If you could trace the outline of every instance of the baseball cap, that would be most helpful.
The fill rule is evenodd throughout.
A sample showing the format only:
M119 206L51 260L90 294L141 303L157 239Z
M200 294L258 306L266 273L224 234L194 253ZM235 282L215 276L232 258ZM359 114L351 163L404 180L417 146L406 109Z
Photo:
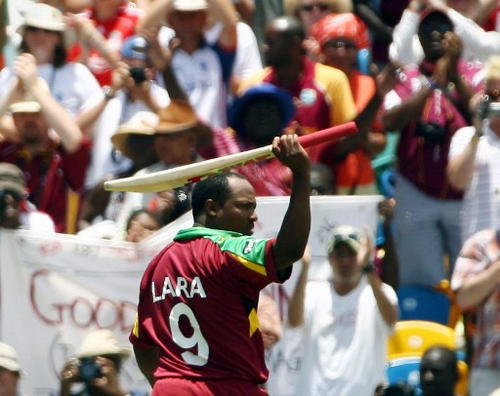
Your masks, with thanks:
M360 229L349 225L341 225L334 228L331 233L328 244L328 254L331 255L334 249L340 244L345 244L349 246L354 252L357 252L361 246L361 242L363 235Z
M19 362L17 353L13 347L3 342L0 342L0 367L4 368L10 371L17 372L22 372L21 367Z
M174 0L173 5L173 9L179 11L195 11L206 10L208 7L206 0Z
M107 329L102 329L89 333L84 339L78 353L78 358L82 358L106 355L119 355L123 357L127 357L130 356L131 352L130 348L119 345L114 333Z
M148 45L147 40L143 37L138 35L134 35L127 38L124 42L121 50L121 54L122 58L127 59L135 59L147 61L149 60L147 53L147 49Z
M454 25L453 21L450 18L447 13L439 9L431 7L428 7L422 11L420 15L419 30L421 30L421 26L426 24L432 16L433 17L437 17L441 18L441 20L451 27L452 31L454 27Z
M25 7L21 12L24 18L23 24L19 26L18 33L23 34L25 26L30 26L51 31L64 32L66 26L61 11L54 7L43 3L38 3L30 1L31 2L26 2Z
M26 194L26 184L24 175L21 169L14 165L9 163L0 163L0 189L9 190L13 191L22 197Z

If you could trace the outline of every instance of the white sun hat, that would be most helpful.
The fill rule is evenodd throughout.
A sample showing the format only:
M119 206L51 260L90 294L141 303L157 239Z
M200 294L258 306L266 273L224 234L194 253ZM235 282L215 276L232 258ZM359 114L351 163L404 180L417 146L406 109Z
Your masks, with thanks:
M125 346L119 345L118 341L113 333L107 329L102 329L89 333L84 339L77 355L80 358L108 355L119 355L123 357L127 357L131 355L131 349Z
M18 358L18 354L13 347L3 342L0 342L0 367L1 367L13 372L17 372L21 373L22 371Z

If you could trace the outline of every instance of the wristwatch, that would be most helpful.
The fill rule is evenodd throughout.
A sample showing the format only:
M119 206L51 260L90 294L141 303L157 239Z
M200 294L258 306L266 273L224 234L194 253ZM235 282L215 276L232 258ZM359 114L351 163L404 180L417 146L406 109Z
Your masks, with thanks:
M363 274L369 274L374 272L376 268L375 267L374 263L371 261L370 261L360 269Z
M115 93L110 86L103 86L102 90L104 94L105 100L107 101L115 97Z

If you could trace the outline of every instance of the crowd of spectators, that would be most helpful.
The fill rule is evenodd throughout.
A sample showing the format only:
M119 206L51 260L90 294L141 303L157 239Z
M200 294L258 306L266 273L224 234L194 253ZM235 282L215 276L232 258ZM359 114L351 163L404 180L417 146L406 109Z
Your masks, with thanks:
M303 301L290 307L293 318L277 324L271 301L268 347L281 336L281 326L303 327L311 353L325 343L333 353L353 342L352 334L313 339L310 333L317 323L315 307L332 311L336 307L312 303L308 299L346 300L345 295L368 293L371 297L362 309L379 311L368 331L373 341L358 333L363 340L381 346L397 316L392 309L398 300L389 286L412 285L435 286L447 278L463 310L476 309L479 322L472 361L472 395L485 396L500 386L500 277L498 247L500 243L500 177L496 170L500 133L500 1L492 0L55 0L19 2L3 0L22 14L19 26L3 24L1 39L17 46L16 56L1 58L0 87L0 227L86 235L138 242L189 210L191 186L152 194L108 192L103 187L106 180L164 170L269 144L276 135L292 133L303 135L354 120L358 127L358 134L307 149L312 166L312 195L386 194L382 207L384 239L392 244L373 274L366 267L369 253L361 257L358 250L375 251L355 230L334 230L329 250L335 293L311 284L312 296L306 297L307 263L296 289ZM240 166L236 171L246 176L260 196L290 194L291 173L275 159ZM380 171L371 162L387 148L390 133L397 135L396 162L385 165L396 179L391 191L380 188ZM330 394L321 387L357 389L349 369L339 381L353 380L349 385L300 382L305 394ZM364 378L363 386L375 389L383 375L370 368L373 384ZM338 264L344 256L357 262L350 268ZM310 381L322 370L311 363ZM355 347L345 359L360 357ZM329 361L326 368L342 366ZM360 362L351 362L358 371Z

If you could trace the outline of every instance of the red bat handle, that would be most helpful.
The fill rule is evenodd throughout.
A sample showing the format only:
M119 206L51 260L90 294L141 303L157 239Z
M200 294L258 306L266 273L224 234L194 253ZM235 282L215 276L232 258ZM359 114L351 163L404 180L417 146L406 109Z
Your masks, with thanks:
M321 143L334 141L339 139L342 137L354 134L358 131L355 122L351 121L340 125L328 128L321 130L299 137L299 141L303 147L308 147L314 145L321 144Z

